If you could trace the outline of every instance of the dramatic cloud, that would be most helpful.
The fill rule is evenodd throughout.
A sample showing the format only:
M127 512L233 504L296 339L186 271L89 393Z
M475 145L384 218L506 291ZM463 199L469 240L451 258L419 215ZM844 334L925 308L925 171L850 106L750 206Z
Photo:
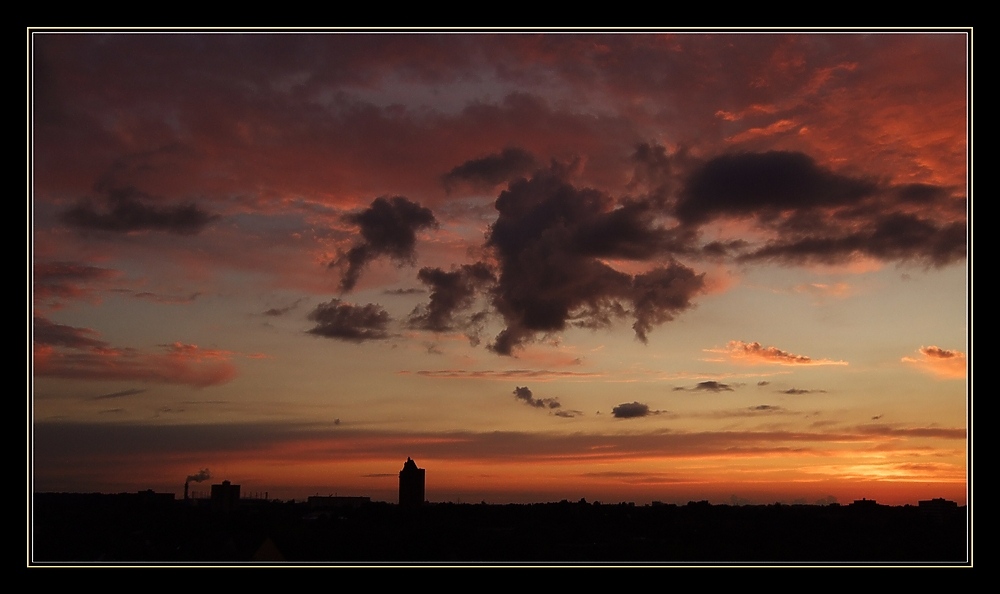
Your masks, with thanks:
M534 398L531 390L527 387L516 387L513 393L516 399L520 400L533 407L555 409L561 406L557 399L552 398L538 399Z
M353 290L365 266L374 259L385 256L401 264L412 263L415 255L416 232L421 229L433 227L438 224L431 210L400 196L376 198L367 209L346 215L342 218L347 222L358 226L361 234L361 240L353 245L346 253L329 265L333 267L346 267L341 282L341 288L345 291Z
M386 339L390 337L388 326L391 320L390 315L379 305L370 303L363 306L347 303L335 298L329 302L318 305L307 317L318 324L307 332L324 337L359 343L364 341Z
M798 395L816 393L825 393L825 390L815 390L801 389L791 388L780 392L791 395Z
M902 362L916 366L923 371L944 379L960 379L966 377L968 368L966 354L960 351L948 350L933 346L919 348L920 357L903 357Z
M701 391L721 392L724 391L733 391L733 389L730 385L714 381L705 381L703 382L699 382L696 386L689 388L677 387L673 389L676 391L680 390Z
M809 156L800 153L774 151L760 154L750 153L723 155L710 160L687 180L686 187L676 208L676 215L685 223L702 223L719 216L754 217L764 220L776 218L784 211L857 203L861 199L874 193L877 187L872 183L840 176L819 168Z
M209 224L220 217L204 211L194 204L160 207L148 203L157 201L154 197L131 187L107 189L103 208L94 205L94 200L84 199L62 214L61 220L70 226L82 229L126 233L138 231L160 231L180 235L193 235L199 233Z
M805 366L828 365L847 365L847 362L822 359L813 359L807 356L792 354L774 347L766 347L757 342L748 343L740 341L730 341L725 349L707 349L708 352L722 353L727 355L733 362L742 362L754 364L801 365Z
M536 168L537 164L535 157L531 153L519 148L511 147L505 149L499 153L468 161L454 168L443 176L442 180L446 189L450 192L460 183L465 183L476 189L488 190L500 184L519 178Z
M764 153L743 153L722 155L708 161L688 178L674 213L685 225L698 226L720 217L747 219L775 233L776 239L743 252L739 258L744 261L774 259L795 262L841 262L857 256L865 256L883 260L920 261L940 266L964 259L966 252L965 198L961 195L955 196L945 188L923 184L890 187L865 179L857 179L834 173L819 166L806 154L794 152L773 151Z
M479 342L473 338L478 335L476 324L481 324L484 314L474 315L466 319L456 320L456 314L472 306L478 293L485 287L492 285L497 279L486 264L478 263L471 265L465 265L447 272L439 268L424 268L419 271L418 278L429 287L431 292L429 304L416 307L408 318L410 327L440 332L452 331L457 327L472 330L469 337L475 342Z
M433 463L433 497L534 497L539 484L558 500L602 501L671 497L712 498L751 491L849 500L859 485L913 501L963 492L969 479L963 381L922 374L961 363L972 375L965 349L962 261L970 247L969 38L964 34L227 34L213 31L141 35L103 31L31 33L32 484L43 489L176 491L185 472L224 463L234 481L261 485L282 498L347 490L394 502L400 452ZM600 482L578 478L599 465L679 488L624 489L611 500ZM352 395L317 416L312 387L333 380ZM275 356L249 380L232 350L246 344ZM949 467L907 476L904 484L880 472L885 463L927 463ZM904 420L884 433L863 433L844 424ZM676 350L719 347L712 362L687 361ZM455 405L465 394L495 395L487 410ZM683 411L655 411L658 393L683 400ZM323 368L301 364L318 347L331 350ZM942 348L919 351L906 337L932 336ZM881 340L877 351L855 348L862 333ZM951 429L953 434L900 433L908 429ZM525 399L507 391L535 385Z
M704 277L670 258L669 251L680 245L674 232L655 226L652 205L638 201L623 201L620 205L604 193L591 189L578 189L564 180L565 170L557 165L537 173L531 178L515 182L496 199L497 219L490 229L486 246L494 250L500 266L499 280L492 294L492 302L507 324L490 347L499 354L509 355L539 334L557 333L569 325L590 328L608 327L614 320L632 315L636 337L645 342L649 330L692 307L691 299L704 289ZM648 272L632 275L613 269L603 259L654 260L660 265Z
M653 414L657 414L657 411L651 411L648 405L636 402L620 404L612 408L612 415L616 418L633 418L644 417Z

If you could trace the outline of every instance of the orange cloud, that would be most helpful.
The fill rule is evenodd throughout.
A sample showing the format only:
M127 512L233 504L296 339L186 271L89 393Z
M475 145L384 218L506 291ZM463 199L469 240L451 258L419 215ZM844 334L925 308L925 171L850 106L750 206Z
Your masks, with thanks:
M579 378L588 379L604 377L604 374L596 372L581 372L559 371L544 369L479 370L448 369L435 370L401 371L397 372L402 375L415 375L423 377L451 379L493 379L506 381L512 378L529 378L540 381L547 381L553 379L574 379Z
M815 359L802 355L796 355L771 346L766 347L757 342L748 343L740 341L730 341L725 349L706 349L707 352L721 353L727 355L731 361L753 364L800 365L847 365L846 361L836 361L825 359Z
M908 357L902 357L902 362L915 365L923 371L944 379L958 379L965 378L967 374L967 358L964 352L948 350L935 346L928 346L919 348L920 357L916 358Z
M765 127L755 127L730 137L727 140L734 143L741 142L765 136L770 136L791 130L798 124L794 120L782 119L771 124Z
M89 380L123 380L190 385L198 388L226 384L237 376L237 369L230 361L231 354L225 351L201 349L195 345L174 343L167 354L152 354L140 353L130 349L95 349L84 352L68 352L45 347L35 348L34 375Z

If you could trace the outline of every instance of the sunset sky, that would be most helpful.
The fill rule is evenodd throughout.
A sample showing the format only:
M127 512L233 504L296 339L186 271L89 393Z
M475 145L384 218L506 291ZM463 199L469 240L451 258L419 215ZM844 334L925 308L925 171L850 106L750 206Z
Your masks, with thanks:
M970 31L829 31L161 31L29 31L29 482L33 492L163 492L208 494L209 484L230 480L247 492L284 499L333 494L396 502L398 473L409 456L426 470L428 501L507 503L588 499L604 502L847 503L863 497L896 506L938 496L967 503L970 408Z

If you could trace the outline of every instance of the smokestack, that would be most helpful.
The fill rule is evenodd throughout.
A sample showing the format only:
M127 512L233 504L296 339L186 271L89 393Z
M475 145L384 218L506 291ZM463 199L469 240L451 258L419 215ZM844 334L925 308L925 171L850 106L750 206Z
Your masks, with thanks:
M207 468L203 468L197 474L189 475L186 479L184 487L184 500L188 500L188 494L189 482L193 481L197 482L201 482L207 480L211 477L209 470Z

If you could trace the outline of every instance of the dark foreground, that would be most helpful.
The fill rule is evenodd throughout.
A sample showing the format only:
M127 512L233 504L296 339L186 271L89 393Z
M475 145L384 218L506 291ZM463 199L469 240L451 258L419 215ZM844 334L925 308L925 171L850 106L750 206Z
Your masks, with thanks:
M965 506L931 513L916 506L795 505L735 506L706 504L636 506L629 504L552 503L525 505L430 504L412 510L381 502L316 510L303 503L241 500L233 509L221 510L205 504L122 495L72 494L36 494L32 503L32 524L29 540L31 565L310 563L363 564L807 564L919 564L970 565L968 525Z

